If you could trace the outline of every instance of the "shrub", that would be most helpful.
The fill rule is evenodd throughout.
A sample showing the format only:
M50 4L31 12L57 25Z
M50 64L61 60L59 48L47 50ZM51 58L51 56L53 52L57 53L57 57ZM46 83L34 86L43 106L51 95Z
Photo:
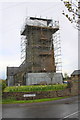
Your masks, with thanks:
M2 92L6 87L6 80L0 80L0 91L2 88Z
M35 85L29 86L16 86L6 87L4 90L4 92L25 92L38 91L51 91L62 90L66 88L67 86L68 85L60 84L58 85L39 85L33 86Z

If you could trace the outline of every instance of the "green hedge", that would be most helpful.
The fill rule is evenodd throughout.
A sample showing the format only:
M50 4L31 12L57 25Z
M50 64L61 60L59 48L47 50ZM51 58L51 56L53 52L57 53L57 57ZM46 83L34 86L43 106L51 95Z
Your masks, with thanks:
M18 86L6 87L4 90L4 92L25 92L38 91L51 91L62 90L66 88L68 86L65 84L59 84L55 85L39 85L25 86Z

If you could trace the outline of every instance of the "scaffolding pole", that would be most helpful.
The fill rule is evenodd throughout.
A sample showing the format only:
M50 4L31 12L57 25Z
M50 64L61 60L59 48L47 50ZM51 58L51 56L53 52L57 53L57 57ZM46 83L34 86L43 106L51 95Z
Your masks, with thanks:
M61 52L61 44L60 35L60 31L58 30L57 32L53 34L53 38L54 52L55 61L56 69L57 74L58 73L62 73L62 65Z
M22 36L21 39L21 45L20 43L21 47L21 62L25 61L26 57L26 50L27 44L27 40L25 36Z

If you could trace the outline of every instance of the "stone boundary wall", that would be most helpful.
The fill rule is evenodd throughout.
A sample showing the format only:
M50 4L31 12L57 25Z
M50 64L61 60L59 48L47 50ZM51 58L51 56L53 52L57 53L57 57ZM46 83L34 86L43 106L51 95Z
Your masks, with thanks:
M66 90L52 91L44 91L30 92L3 92L2 98L6 99L7 98L11 98L9 99L14 98L17 100L30 100L37 99L50 98L62 97L66 96L70 96L79 95L75 93L74 94L68 89L64 89ZM34 96L25 97L23 96L27 94L32 95L36 95Z

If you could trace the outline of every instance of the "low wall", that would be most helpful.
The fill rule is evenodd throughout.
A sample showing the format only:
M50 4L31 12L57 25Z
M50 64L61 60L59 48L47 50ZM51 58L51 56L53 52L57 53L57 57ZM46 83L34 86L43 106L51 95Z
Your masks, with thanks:
M43 99L43 98L55 98L55 97L73 96L77 94L71 94L71 91L69 89L65 89L65 90L59 90L59 91L37 91L37 92L3 92L2 98L6 99L6 98L15 98L16 100L33 100L33 99ZM32 96L27 96L27 97L24 97L24 95L32 95ZM34 96L33 96L34 95Z

